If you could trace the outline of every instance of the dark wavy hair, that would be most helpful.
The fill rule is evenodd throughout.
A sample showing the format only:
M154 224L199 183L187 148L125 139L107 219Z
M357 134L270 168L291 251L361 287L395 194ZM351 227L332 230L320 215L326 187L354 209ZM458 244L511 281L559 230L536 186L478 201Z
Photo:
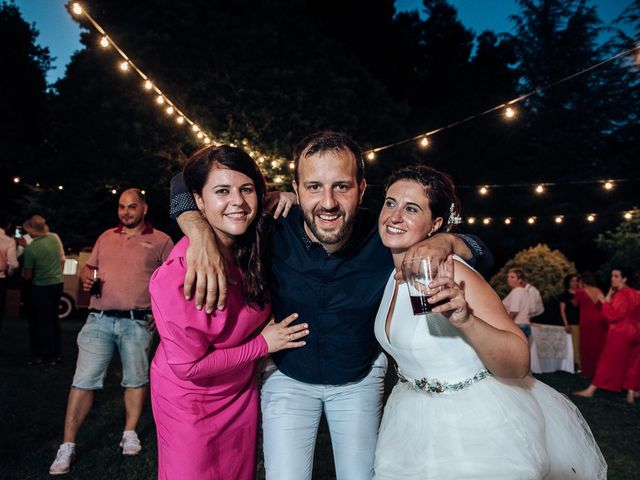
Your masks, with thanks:
M243 273L243 287L244 297L248 305L261 308L269 301L269 292L267 286L267 280L269 272L268 256L269 248L268 241L269 237L268 232L269 224L265 210L265 200L266 184L263 176L253 159L242 149L226 145L206 147L194 153L189 159L183 170L183 175L186 186L193 192L201 196L211 170L215 168L227 168L241 173L252 179L255 185L258 202L256 217L243 235L237 237L233 247L234 260Z
M563 281L563 285L565 290L569 290L571 281L574 278L578 278L576 279L580 280L580 276L579 275L574 273L575 274L569 274L564 277Z
M428 205L434 219L440 217L444 219L442 225L438 230L444 228L445 232L455 228L455 223L449 223L450 215L459 216L461 206L455 191L455 186L450 176L434 168L423 165L414 165L401 168L393 172L386 182L385 191L387 191L393 183L402 180L408 180L416 182L424 187L428 201Z

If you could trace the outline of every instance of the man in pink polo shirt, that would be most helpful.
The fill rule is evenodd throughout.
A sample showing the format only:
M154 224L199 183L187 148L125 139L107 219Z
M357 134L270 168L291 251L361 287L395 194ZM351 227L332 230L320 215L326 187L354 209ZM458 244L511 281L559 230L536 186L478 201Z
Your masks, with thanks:
M149 382L149 354L152 338L152 333L147 322L152 322L148 286L151 274L165 261L174 245L169 236L155 229L144 220L148 209L145 198L140 189L128 189L121 194L118 207L119 227L104 232L97 240L90 257L80 274L85 289L92 292L89 316L78 336L79 351L76 369L68 399L64 429L64 439L48 472L53 475L68 473L70 465L75 458L75 443L77 432L91 409L95 390L101 389L113 353L117 348L122 362L122 383L126 416L123 435L120 444L124 455L137 455L142 448L135 429L141 414Z

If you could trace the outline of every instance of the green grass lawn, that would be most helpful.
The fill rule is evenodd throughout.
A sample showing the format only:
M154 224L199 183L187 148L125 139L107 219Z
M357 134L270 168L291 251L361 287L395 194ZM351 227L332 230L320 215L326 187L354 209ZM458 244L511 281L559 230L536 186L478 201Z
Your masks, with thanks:
M0 480L49 479L48 470L62 437L66 399L75 366L76 348L75 339L84 319L72 319L62 323L64 363L54 367L41 367L27 366L28 350L26 321L5 320L0 338L1 355L0 360L0 448L2 460L0 464ZM137 457L123 457L118 446L122 430L124 414L120 378L119 362L114 360L103 391L97 393L93 409L79 434L77 451L78 457L69 475L63 477L70 479L151 479L156 477L156 440L153 420L149 404L138 427L138 433L143 444L143 452ZM609 465L609 478L613 480L640 478L640 405L630 406L623 401L623 395L599 391L595 399L573 398L590 425ZM326 426L322 424L319 436L314 467L314 480L335 478L330 444ZM587 381L563 372L538 376L542 380L565 394L585 385ZM261 461L259 461L258 478L264 478ZM389 385L393 382L390 372Z

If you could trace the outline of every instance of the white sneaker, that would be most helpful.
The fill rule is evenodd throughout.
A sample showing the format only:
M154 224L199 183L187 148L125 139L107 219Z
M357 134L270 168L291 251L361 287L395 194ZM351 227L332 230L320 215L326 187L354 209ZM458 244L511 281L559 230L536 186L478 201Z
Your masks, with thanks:
M75 460L75 443L66 442L66 443L61 444L57 452L56 457L49 470L49 475L61 475L69 472L71 463Z
M123 450L123 455L137 455L142 449L140 441L135 431L124 431L122 439L119 445Z

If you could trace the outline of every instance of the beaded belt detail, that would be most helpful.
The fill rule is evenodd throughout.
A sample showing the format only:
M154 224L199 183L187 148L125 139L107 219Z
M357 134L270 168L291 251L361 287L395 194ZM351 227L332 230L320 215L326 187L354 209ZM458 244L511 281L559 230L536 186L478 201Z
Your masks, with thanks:
M409 384L414 390L429 393L446 393L459 391L477 382L493 375L488 369L484 369L478 372L472 377L462 381L454 383L450 383L436 379L429 379L425 378L419 379L411 379L404 376L396 365L396 371L400 382Z

